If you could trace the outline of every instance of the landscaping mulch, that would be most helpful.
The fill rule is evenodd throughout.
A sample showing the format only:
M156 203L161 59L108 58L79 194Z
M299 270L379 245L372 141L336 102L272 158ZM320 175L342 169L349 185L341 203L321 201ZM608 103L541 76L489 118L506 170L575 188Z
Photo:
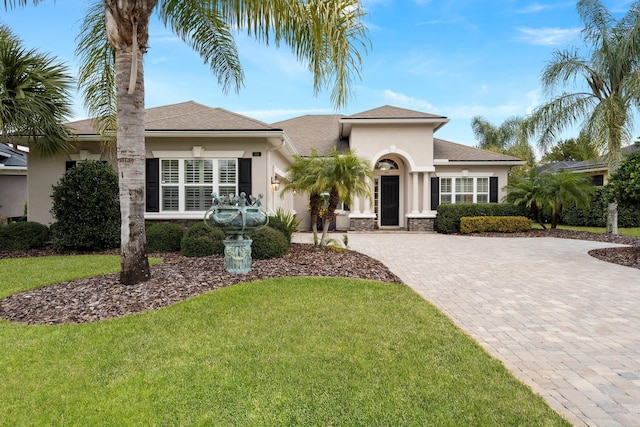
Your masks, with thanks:
M83 323L107 319L159 309L202 293L238 283L276 277L307 276L343 277L377 280L392 283L401 283L400 279L388 270L382 263L365 255L351 251L337 252L327 248L315 248L310 245L292 244L290 251L282 258L266 260L254 260L252 269L248 274L238 275L226 272L222 256L213 256L201 258L188 258L176 253L149 254L163 259L163 263L152 267L152 277L148 282L127 286L119 284L118 274L111 274L57 284L13 295L0 301L0 317L18 323L39 324ZM617 243L631 246L591 250L589 254L601 260L640 269L640 237L617 236L562 230L533 230L526 233L502 234L497 233L485 234L479 236L519 237L553 237ZM14 257L60 255L50 250L0 252L0 259ZM102 253L118 254L117 250Z

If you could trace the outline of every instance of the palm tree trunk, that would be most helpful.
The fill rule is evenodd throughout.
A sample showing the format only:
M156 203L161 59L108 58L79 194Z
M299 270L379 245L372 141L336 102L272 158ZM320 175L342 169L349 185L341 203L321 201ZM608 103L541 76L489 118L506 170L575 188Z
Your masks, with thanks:
M145 194L145 178L144 103L144 79L142 61L142 53L139 49L133 50L128 47L116 50L116 85L118 105L117 110L117 158L121 214L121 265L120 282L128 285L142 282L150 279L150 269L146 251L146 241L144 220L145 208L144 198ZM129 90L133 54L137 55L137 78L135 88L130 95Z
M324 246L326 243L328 231L330 224L334 218L335 211L340 200L339 197L338 190L334 187L330 190L328 206L323 218L323 231L320 243L320 246Z

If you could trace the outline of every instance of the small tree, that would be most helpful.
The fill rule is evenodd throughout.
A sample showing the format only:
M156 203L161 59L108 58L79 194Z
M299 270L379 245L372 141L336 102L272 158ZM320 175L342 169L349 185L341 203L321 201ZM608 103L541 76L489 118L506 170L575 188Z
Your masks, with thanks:
M52 214L57 221L51 228L53 246L57 250L92 250L118 247L120 243L120 215L118 189L118 176L111 166L97 161L87 161L79 163L74 167L68 170L53 189L52 195L53 203Z
M621 204L640 204L640 150L625 157L617 169L610 178L606 188L609 201L616 200Z
M326 237L330 224L333 219L338 203L343 202L347 204L351 204L353 195L364 195L370 199L372 199L370 185L368 181L373 179L373 169L370 163L367 159L360 158L351 150L343 154L334 149L329 157L325 158L321 165L318 183L321 188L326 188L329 194L327 209L324 214L323 232L320 245L326 244Z
M546 171L541 173L531 170L528 178L515 177L505 188L507 194L505 201L530 208L534 217L541 226L546 229L542 219L542 214L545 213L551 216L551 228L556 229L561 212L574 204L581 208L586 209L590 204L591 196L595 190L587 176L565 171Z

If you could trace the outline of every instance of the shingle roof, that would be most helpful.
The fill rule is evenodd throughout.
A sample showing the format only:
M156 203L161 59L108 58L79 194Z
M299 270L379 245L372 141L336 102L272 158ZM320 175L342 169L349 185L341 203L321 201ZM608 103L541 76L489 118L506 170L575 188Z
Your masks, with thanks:
M212 108L192 101L146 109L145 120L145 130L166 131L243 131L278 130L265 123L221 108ZM91 119L86 119L66 124L77 134L95 134Z
M404 119L411 118L416 118L447 119L445 117L422 112L386 105L381 107L369 110L345 117L347 119L387 119L400 118Z
M299 154L303 156L308 156L314 148L321 155L328 155L334 148L340 151L346 151L348 148L348 142L340 138L339 129L339 119L344 116L336 114L334 115L307 115L271 124L274 126L283 129L297 149Z
M0 143L0 165L4 166L17 167L27 167L27 158L25 153L20 152L13 149L9 146L3 143Z
M501 154L448 141L436 138L434 138L434 159L445 159L451 161L467 161L471 162L476 161L494 161L498 162L509 161L521 161L521 159L514 157Z
M551 163L539 166L537 169L538 171L553 170L557 171L562 170L577 172L586 171L595 171L600 170L604 171L608 169L608 162L606 156L601 156L595 159L591 159L584 161L564 161ZM624 156L640 150L640 146L634 145L631 145L622 147L621 151Z

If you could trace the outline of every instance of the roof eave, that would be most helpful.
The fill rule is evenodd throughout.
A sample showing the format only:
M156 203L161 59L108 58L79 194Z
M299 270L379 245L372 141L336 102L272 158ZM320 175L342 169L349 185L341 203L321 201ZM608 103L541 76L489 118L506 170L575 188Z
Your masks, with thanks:
M347 137L350 135L353 124L392 124L437 124L434 128L434 132L439 129L450 121L450 119L443 117L439 117L427 118L423 117L417 118L352 118L344 117L339 119L340 129L340 137Z
M481 166L486 166L488 165L493 166L497 165L512 166L519 166L527 164L525 161L517 160L459 160L437 159L434 159L434 166L442 165L441 166L447 165L456 166L468 165Z

